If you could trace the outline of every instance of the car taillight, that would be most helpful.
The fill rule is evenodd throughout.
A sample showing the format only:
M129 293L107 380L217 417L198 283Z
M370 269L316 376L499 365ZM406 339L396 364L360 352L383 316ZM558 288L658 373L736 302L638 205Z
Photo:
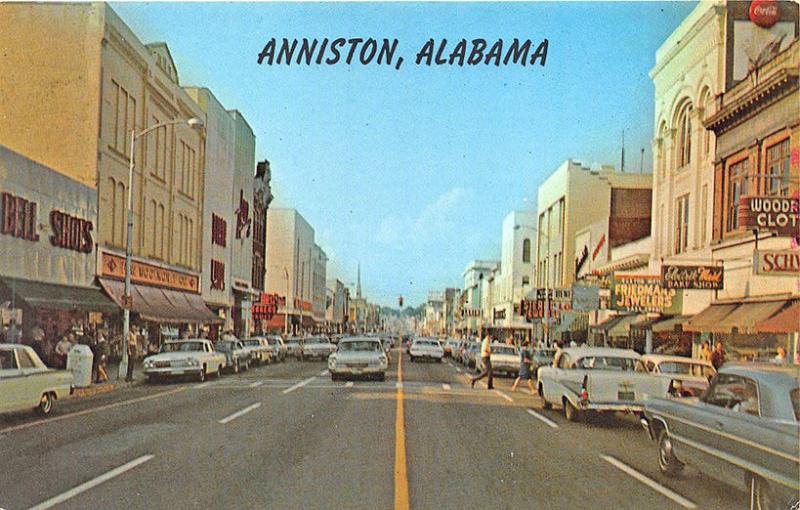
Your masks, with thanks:
M586 401L588 401L587 382L588 384L588 375L585 375L582 382L581 389L581 400L585 402Z
M581 394L581 398L583 401L587 401L588 399L588 394L586 390L584 389L582 389Z

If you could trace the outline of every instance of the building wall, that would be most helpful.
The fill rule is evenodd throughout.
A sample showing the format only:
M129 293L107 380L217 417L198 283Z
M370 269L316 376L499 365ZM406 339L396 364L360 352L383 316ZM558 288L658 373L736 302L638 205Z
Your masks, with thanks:
M269 208L267 215L267 271L266 282L267 292L278 294L282 296L286 295L286 279L284 273L284 267L289 274L289 293L287 301L291 312L296 311L299 315L299 310L294 307L295 299L310 303L312 299L311 277L312 279L311 251L314 244L314 230L295 209L275 208Z
M232 202L234 206L234 212L238 211L247 222L247 226L242 226L237 236L235 221L231 257L233 261L232 276L234 281L240 283L241 288L247 288L251 287L252 271L252 245L253 241L252 228L253 204L253 177L255 173L255 135L243 115L238 110L228 110L234 121L235 130L234 157L234 170Z
M326 295L327 257L323 249L314 243L312 251L312 258L311 262L312 268L312 310L315 321L322 322L326 320Z
M462 274L464 281L464 291L466 295L464 298L464 308L474 310L482 310L482 291L484 278L490 276L494 269L499 263L495 261L472 260L467 266ZM476 333L482 318L476 316L467 316L462 320L463 328Z
M101 44L104 34L105 7L100 4L1 3L0 11L0 144L93 188L97 185L98 124L100 118Z

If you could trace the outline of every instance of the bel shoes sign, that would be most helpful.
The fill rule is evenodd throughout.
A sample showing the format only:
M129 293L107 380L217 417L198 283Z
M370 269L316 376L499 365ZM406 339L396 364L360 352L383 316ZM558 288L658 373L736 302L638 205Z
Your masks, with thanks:
M754 253L754 273L759 275L770 276L787 276L796 278L800 277L800 250L795 249L793 250L759 250Z
M779 236L796 237L800 234L800 198L794 197L749 196L740 198L739 211L740 222L746 229L762 229L776 232Z
M661 278L661 286L667 289L690 289L719 290L723 288L724 284L724 268L721 266L694 266L672 265L662 265Z

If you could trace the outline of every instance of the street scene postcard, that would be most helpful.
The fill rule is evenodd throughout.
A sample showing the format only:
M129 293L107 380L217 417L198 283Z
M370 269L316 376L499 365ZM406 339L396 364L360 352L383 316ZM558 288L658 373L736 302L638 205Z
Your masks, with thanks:
M800 510L800 1L787 0L451 2L0 2L0 510L218 509L289 510L600 509Z

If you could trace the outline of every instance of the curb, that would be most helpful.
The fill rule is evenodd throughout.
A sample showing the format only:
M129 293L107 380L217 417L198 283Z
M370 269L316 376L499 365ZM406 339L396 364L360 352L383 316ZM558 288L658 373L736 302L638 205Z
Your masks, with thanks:
M84 388L76 388L70 397L71 398L84 398L115 391L118 389L126 388L138 385L143 383L143 380L138 379L131 382L118 382L94 384L92 386Z

